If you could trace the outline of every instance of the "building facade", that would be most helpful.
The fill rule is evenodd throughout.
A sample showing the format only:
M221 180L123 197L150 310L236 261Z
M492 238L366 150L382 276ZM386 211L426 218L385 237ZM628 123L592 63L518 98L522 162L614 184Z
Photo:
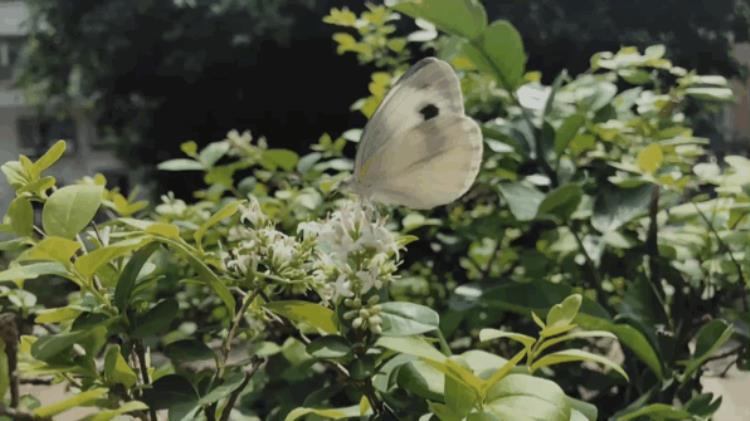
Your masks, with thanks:
M68 148L64 157L50 170L50 174L58 178L58 184L71 183L86 175L92 175L99 172L118 185L128 186L128 173L123 165L115 156L111 148L99 141L93 120L82 110L72 110L72 116L61 119L45 114L41 108L28 104L21 89L15 86L14 80L17 73L17 63L26 38L24 27L28 12L23 1L0 1L0 164L12 160L17 160L21 153L33 159L44 153L48 147L58 140L63 139L68 142ZM13 197L13 191L7 183L4 176L0 175L0 218L4 213Z

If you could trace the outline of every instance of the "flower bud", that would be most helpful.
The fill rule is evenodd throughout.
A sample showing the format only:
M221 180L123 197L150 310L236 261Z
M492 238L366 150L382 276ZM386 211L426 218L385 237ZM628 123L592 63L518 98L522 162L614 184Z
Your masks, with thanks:
M382 327L379 325L371 325L370 327L370 331L375 334L379 335L382 334Z
M361 328L364 322L364 320L360 317L358 317L352 321L352 326L354 329L358 329Z
M367 301L370 306L372 306L378 303L380 298L379 297L378 295L373 295Z
M360 317L364 318L368 318L370 316L370 312L365 308L363 308L359 310L359 313Z
M368 318L368 323L372 326L378 325L382 324L382 319L380 316L376 316L376 315Z
M357 310L351 310L344 313L343 317L345 320L349 320L353 319L357 316L358 312Z

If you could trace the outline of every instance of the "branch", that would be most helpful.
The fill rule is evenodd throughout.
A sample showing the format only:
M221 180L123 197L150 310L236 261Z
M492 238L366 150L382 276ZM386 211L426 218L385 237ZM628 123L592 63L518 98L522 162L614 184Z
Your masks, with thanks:
M592 285L596 292L597 293L598 301L606 309L611 312L612 310L606 298L606 294L601 285L602 281L595 264L585 247L577 231L573 229L572 225L567 225L573 235L578 245L579 249L584 256L586 261L587 267L592 278Z
M746 287L746 282L741 265L736 259L732 251L727 244L723 241L711 222L697 204L691 200L692 203L698 213L707 225L710 231L712 232L720 246L720 251L727 253L737 270L739 278L739 285L741 289L740 298L745 312L750 311L750 306L748 302Z
M231 394L225 405L221 416L219 421L228 421L232 410L240 394L246 387L252 377L255 373L264 363L264 361L256 360L251 365L245 372L245 376L243 381Z
M0 315L0 338L5 344L5 350L7 361L9 381L9 385L11 398L10 404L11 408L17 408L19 403L19 394L18 377L16 372L17 368L17 348L19 335L16 320L16 315L13 313L4 313Z
M218 366L219 377L223 376L223 372L230 353L231 352L232 342L236 334L238 328L244 317L244 315L250 305L261 292L261 288L259 287L254 290L251 294L245 294L242 301L240 308L236 313L229 331L222 344L221 353L221 363L219 368Z
M135 350L142 379L144 385L150 385L151 383L146 362L145 354L145 350L141 341L140 340L135 342ZM149 408L149 416L152 421L156 421L158 420L156 412L153 408Z

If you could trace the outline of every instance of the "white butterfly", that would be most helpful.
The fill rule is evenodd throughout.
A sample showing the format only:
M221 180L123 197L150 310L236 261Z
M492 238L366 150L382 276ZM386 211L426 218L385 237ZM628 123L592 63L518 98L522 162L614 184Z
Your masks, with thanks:
M449 64L436 58L425 58L412 66L389 91L365 128L356 155L353 179L350 183L353 191L366 200L372 200L383 203L401 205L416 209L427 209L452 202L468 191L477 176L482 159L483 143L480 129L476 122L464 114L463 100L458 78Z

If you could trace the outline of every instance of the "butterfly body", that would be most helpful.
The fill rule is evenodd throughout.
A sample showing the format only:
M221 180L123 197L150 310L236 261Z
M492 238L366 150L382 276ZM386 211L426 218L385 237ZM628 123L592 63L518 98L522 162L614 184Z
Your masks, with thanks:
M471 118L465 116L459 81L449 64L434 58L427 58L418 62L405 73L388 93L365 128L356 155L354 173L350 188L364 199L387 204L396 204L418 209L427 209L454 201L461 196L471 187L480 167L482 156L482 140L480 128Z

